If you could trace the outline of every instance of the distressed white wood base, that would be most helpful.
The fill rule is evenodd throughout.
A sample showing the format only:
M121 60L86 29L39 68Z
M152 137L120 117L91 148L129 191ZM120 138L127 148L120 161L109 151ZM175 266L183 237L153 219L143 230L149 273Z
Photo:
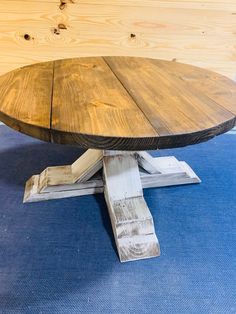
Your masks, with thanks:
M174 157L162 157L154 158L145 152L131 152L109 151L89 150L71 165L55 167L48 167L39 175L34 175L27 181L25 191L24 202L30 202L79 196L104 192L110 216L119 257L122 262L152 257L160 255L160 250L154 227L152 216L143 197L143 188L147 188L186 184L199 183L200 180L190 167L184 161L179 161Z
M137 158L135 158L135 154L126 155L118 153L115 155L110 156L105 154L103 161L104 181L105 186L104 191L105 197L107 204L111 221L118 252L121 262L153 257L161 255L160 254L159 244L155 232L152 216L143 197L143 191L139 171Z

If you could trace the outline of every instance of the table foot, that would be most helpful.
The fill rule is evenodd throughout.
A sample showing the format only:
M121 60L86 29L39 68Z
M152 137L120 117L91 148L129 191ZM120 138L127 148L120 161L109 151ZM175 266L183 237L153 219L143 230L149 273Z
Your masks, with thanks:
M153 257L160 255L160 250L154 227L153 218L143 197L143 191L139 171L138 162L134 153L124 155L126 154L119 153L110 155L110 152L104 152L103 164L104 180L104 192L106 201L108 208L111 221L118 252L121 262Z
M46 168L41 174L32 176L26 183L24 202L30 202L79 196L104 192L119 256L122 262L152 257L161 255L158 240L156 236L152 216L144 199L143 194L143 188L160 187L164 186L188 184L201 182L200 180L190 167L184 161L179 161L174 157L162 157L154 158L145 152L127 152L94 150L90 149L71 165L52 167Z

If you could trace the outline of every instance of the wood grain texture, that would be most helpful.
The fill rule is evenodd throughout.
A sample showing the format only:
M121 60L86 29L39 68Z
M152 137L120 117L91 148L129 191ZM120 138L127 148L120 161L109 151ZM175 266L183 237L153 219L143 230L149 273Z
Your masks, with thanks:
M0 116L5 123L19 131L47 141L63 144L73 144L88 148L131 151L164 148L178 147L198 143L209 139L234 127L236 120L236 84L229 79L213 72L180 63L143 58L127 57L92 57L53 61L22 68L0 77Z
M102 58L79 58L77 59L62 60L55 63L52 114L52 129L54 133L63 132L64 135L63 140L72 144L77 141L77 135L86 135L90 136L115 137L119 138L126 137L153 137L158 135L146 118L136 105L134 101L127 92L106 63ZM78 136L78 144L82 140ZM132 117L132 122L129 118Z
M171 60L175 59L181 62L190 63L202 67L208 68L234 78L236 74L236 53L235 48L236 30L236 2L232 0L210 0L206 1L198 0L91 0L77 1L73 4L68 2L62 11L59 7L59 0L1 0L0 8L0 75L20 66L62 58L102 55L124 55L148 57ZM67 28L55 31L59 24L64 24ZM25 38L26 33L30 36Z
M53 75L53 62L46 62L44 63L40 63L33 66L27 66L8 73L0 77L0 120L9 126L21 132L46 141L50 141L50 128L51 106Z

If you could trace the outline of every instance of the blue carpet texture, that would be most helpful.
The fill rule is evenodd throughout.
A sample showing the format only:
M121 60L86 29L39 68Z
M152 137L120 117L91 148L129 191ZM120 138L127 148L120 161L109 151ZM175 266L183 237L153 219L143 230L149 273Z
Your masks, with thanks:
M200 185L193 185L145 190L145 198L153 215L156 229L161 245L162 257L122 264L118 260L107 210L103 195L88 196L28 204L22 204L25 181L33 174L39 173L47 166L68 164L74 161L83 151L75 147L63 146L44 143L13 131L5 126L0 126L0 314L15 313L51 313L64 314L82 313L125 314L160 313L195 314L208 313L217 314L236 313L236 278L235 274L236 218L236 134L225 134L208 142L189 147L151 153L156 156L173 155L189 163L203 181Z

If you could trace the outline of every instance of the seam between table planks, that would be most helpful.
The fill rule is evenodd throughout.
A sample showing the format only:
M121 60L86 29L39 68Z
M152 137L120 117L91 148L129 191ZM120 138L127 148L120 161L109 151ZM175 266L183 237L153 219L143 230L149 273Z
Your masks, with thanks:
M151 139L155 138L159 138L160 136L159 132L155 129L141 109L138 107L136 102L120 81L107 63L102 56L100 57L85 57L85 59L91 58L101 59L99 60L103 62L103 66L107 71L113 78L116 85L119 85L120 90L125 93L127 98L132 104L135 110L140 116L151 131L151 135L149 134L144 136L140 136L140 138L147 138ZM56 132L67 135L68 134L81 136L85 135L86 136L96 137L97 135L93 134L92 134L88 132L86 133L80 130L76 132L66 130L58 129L54 124L54 120L53 122L55 109L54 103L55 93L55 88L54 84L56 84L56 79L58 71L57 66L57 62L61 61L63 62L64 60L55 60L54 63L54 74L53 83L54 88L52 94L52 103L51 126L51 132L52 142L54 142L54 138L55 132ZM126 136L116 135L112 136L108 135L102 135L104 134L100 135L97 136L104 138L112 138L116 139L121 138L119 139L126 138L132 138L136 139L137 137L134 135ZM71 58L65 59L65 61L68 60L79 59L83 59L83 57L79 57L81 58Z
M148 117L145 113L140 107L138 103L133 97L129 91L126 87L112 68L106 60L105 56L104 58L103 56L102 58L109 68L116 78L120 83L122 86L126 91L132 100L133 100L137 107L142 113L153 129L156 132L157 136L157 137L161 137L161 134L159 134L157 129L156 128L151 122ZM170 135L174 134L165 124L166 129L169 133Z

